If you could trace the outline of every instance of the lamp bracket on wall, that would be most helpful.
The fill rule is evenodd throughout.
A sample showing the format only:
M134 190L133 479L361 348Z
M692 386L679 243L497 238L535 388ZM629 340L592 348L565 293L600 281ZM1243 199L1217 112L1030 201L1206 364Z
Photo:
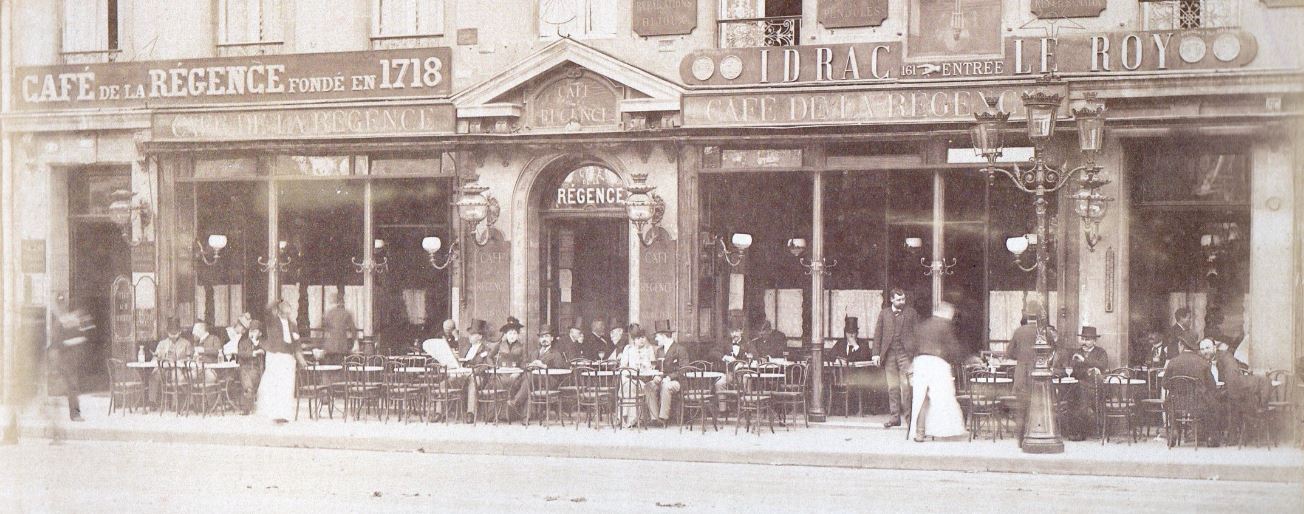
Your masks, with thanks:
M956 258L951 258L949 262L945 259L941 259L930 261L926 258L920 257L920 265L925 268L924 275L929 276L934 276L951 275L954 273L953 269L957 264Z

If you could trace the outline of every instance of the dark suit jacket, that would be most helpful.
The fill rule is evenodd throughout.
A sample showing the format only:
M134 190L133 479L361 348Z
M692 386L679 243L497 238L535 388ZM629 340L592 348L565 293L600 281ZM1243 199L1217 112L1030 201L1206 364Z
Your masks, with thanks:
M610 359L617 355L615 345L611 340L609 335L601 335L590 332L585 335L585 342L594 347L595 352L605 353L605 357L592 357L595 359L605 358Z
M872 360L873 352L868 341L856 339L858 348L848 352L849 343L845 337L837 341L828 356L830 361L837 358L843 358L850 362L856 362Z
M725 356L731 356L736 360L729 367L731 371L743 362L753 358L760 358L761 355L754 345L742 339L739 343L737 352L734 351L734 346L732 340L727 340L722 343L716 345L706 357L707 361L722 361Z
M908 350L915 346L916 328L918 321L918 316L914 309L909 306L904 307L899 317L893 313L890 304L880 312L875 329L874 342L877 348L877 354L882 358L891 346L891 340L900 332L902 347Z
M322 322L324 330L324 338L323 351L335 353L348 353L352 348L352 340L356 326L353 315L341 305L337 305L325 313Z
M1179 354L1181 350L1179 347L1183 344L1192 350L1198 350L1198 335L1190 328L1184 329L1175 323L1167 330L1164 340L1168 343L1168 357L1173 358Z
M1094 368L1102 372L1109 371L1107 352L1102 348L1096 345L1089 353L1084 353L1080 348L1074 352L1070 357L1070 367L1073 368L1075 377L1086 377L1090 369ZM1082 355L1084 360L1077 360L1076 355Z
M787 337L781 332L772 328L769 332L760 335L751 341L760 356L766 356L778 358L784 356L787 350Z
M262 357L253 355L253 351L261 347L261 341L259 346L255 346L248 334L244 334L236 344L236 350L235 359L242 367L247 364L258 365L262 363Z
M1189 377L1197 379L1202 385L1206 392L1216 391L1216 385L1211 370L1210 363L1195 352L1184 352L1170 360L1164 371L1165 379L1176 377Z
M545 367L552 369L568 369L570 366L569 361L563 353L553 345L547 352L543 352L541 347L532 352L527 363L532 363L537 360L542 361Z
M584 346L579 342L572 340L568 334L556 339L553 345L556 349L561 351L568 359L582 358L585 350ZM585 341L587 344L587 337Z
M915 336L911 338L915 345L906 349L912 355L930 355L939 357L949 362L959 358L962 350L956 337L952 320L934 317L922 322L916 327Z
M284 333L279 317L273 315L268 317L265 327L266 339L262 345L267 352L278 353L289 353L297 356L300 352L300 344L297 337L298 326L292 319L287 321L290 333Z
M1013 390L1017 396L1024 396L1030 383L1031 372L1035 362L1035 348L1038 325L1031 323L1018 327L1011 336L1011 339L1006 351L1006 356L1016 360Z
M526 355L525 350L525 345L523 341L518 341L515 343L510 343L504 340L497 343L490 352L489 358L496 360L499 366L508 367L518 367L523 366L528 363L525 359Z
M691 354L687 346L680 342L675 342L667 349L658 348L657 354L662 360L662 364L661 369L663 373L672 379L679 380L678 372L680 368L689 364L692 360Z

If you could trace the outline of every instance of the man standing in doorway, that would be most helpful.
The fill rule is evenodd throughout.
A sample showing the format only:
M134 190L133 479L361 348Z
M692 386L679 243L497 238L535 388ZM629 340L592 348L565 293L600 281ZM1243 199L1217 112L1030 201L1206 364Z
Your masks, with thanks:
M331 309L324 314L322 323L324 330L324 348L327 361L331 363L338 363L343 361L344 356L350 352L357 353L358 349L354 336L356 332L356 325L353 314L343 305L343 301L339 292L331 293Z
M881 310L875 331L874 343L878 348L878 357L883 366L888 387L889 409L892 417L884 424L884 428L900 426L903 418L910 418L910 406L913 400L908 377L913 356L909 350L914 347L915 328L918 322L918 314L907 305L905 292L898 288L893 288L889 294L890 308Z
M1184 346L1193 351L1197 350L1198 336L1192 327L1192 311L1187 307L1180 307L1174 313L1175 323L1168 330L1165 340L1168 345L1168 356L1173 357L1179 355L1180 347Z

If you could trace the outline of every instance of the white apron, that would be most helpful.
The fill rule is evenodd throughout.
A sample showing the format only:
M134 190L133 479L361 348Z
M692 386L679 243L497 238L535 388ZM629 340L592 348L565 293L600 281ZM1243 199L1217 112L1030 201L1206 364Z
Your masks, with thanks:
M912 362L913 374L911 381L913 392L910 428L909 434L916 435L919 418L923 414L924 435L941 438L958 436L966 434L962 412L956 398L955 385L950 365L943 359L930 355L918 355ZM924 408L925 399L928 405Z
M257 414L272 420L280 419L293 420L296 409L295 400L295 376L297 364L293 355L286 353L279 353L267 352L265 360L265 367L257 394Z

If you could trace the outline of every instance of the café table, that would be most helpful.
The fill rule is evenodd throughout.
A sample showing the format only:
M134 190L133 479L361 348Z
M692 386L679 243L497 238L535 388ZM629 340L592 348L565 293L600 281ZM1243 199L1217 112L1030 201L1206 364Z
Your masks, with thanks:
M355 372L359 371L366 372L378 372L383 370L383 367L379 366L369 366L365 365L363 366L351 365L348 369Z
M135 369L140 377L144 388L146 400L145 402L147 407L156 407L157 405L151 397L151 385L154 373L158 366L158 360L150 360L148 361L134 361L125 363L126 367L130 369Z
M970 383L997 384L1012 384L1014 379L1007 377L976 377L970 379Z
M724 377L724 373L712 371L695 371L691 372L687 372L684 376L688 378L699 379L708 379L717 380Z

